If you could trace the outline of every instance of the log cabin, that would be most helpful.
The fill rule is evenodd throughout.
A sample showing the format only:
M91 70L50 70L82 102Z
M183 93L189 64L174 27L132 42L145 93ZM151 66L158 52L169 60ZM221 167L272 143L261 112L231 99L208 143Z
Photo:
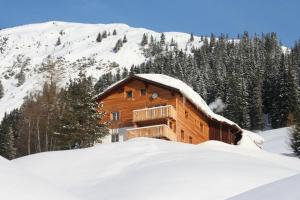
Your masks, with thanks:
M96 97L98 103L101 103L105 114L102 120L109 123L110 135L103 139L103 143L124 141L136 137L149 137L181 142L187 143L196 144L209 140L219 140L231 144L235 144L242 138L242 130L238 125L222 116L216 114L211 110L203 99L193 89L183 82L177 79L161 74L134 74L112 85Z

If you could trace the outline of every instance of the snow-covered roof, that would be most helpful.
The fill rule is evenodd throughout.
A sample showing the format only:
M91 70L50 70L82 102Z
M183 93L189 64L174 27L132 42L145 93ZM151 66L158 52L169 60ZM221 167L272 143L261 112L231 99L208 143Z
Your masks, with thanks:
M116 86L133 77L140 79L146 80L178 90L179 92L200 110L209 117L218 121L226 123L230 125L236 126L237 128L241 129L237 124L226 118L213 112L199 94L192 89L192 88L182 81L178 79L166 75L160 74L136 74L132 76L119 81L115 83L109 87L104 91L97 96L101 96L109 91Z

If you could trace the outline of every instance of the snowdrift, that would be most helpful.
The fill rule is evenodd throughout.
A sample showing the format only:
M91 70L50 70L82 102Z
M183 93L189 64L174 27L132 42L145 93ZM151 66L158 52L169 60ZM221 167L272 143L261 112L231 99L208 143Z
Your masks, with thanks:
M229 199L230 200L263 200L267 199L278 200L299 200L300 198L300 194L298 186L299 186L300 180L300 174L296 174L298 175L293 176L274 182L254 189Z
M36 176L30 173L25 171L19 167L18 167L13 163L5 159L0 156L0 199L3 200L51 200L55 199L60 200L77 200L77 197L70 194L57 187L53 184L48 182L42 178Z
M203 199L214 200L225 199L255 188L296 174L300 172L300 163L299 159L274 154L246 145L235 146L216 141L210 141L197 145L192 145L147 138L137 138L123 143L107 144L85 149L42 153L21 158L11 161L13 165L20 167L60 189L83 200L94 200L99 199L112 200L119 199L138 200L142 199L146 200L187 199Z

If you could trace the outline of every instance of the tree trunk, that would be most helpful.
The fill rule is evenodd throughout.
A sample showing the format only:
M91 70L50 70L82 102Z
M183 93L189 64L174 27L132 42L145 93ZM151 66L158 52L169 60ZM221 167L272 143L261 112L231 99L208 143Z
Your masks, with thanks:
M27 143L27 147L28 155L32 154L31 153L31 122L29 118L28 125L28 134Z
M40 132L39 123L40 119L38 116L37 119L36 125L37 131L37 152L41 152L41 145L40 136Z

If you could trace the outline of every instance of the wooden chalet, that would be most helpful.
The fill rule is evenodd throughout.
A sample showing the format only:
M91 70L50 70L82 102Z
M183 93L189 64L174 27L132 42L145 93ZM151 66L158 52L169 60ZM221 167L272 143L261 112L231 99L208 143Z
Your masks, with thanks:
M242 129L235 123L223 117L212 112L202 98L191 88L180 80L165 75L157 74L136 74L122 80L114 84L97 96L97 101L103 103L103 108L106 114L103 120L110 121L110 127L111 134L102 142L115 142L127 140L136 137L146 137L159 138L174 141L196 144L209 140L217 140L232 144L236 144L240 139L242 135Z

